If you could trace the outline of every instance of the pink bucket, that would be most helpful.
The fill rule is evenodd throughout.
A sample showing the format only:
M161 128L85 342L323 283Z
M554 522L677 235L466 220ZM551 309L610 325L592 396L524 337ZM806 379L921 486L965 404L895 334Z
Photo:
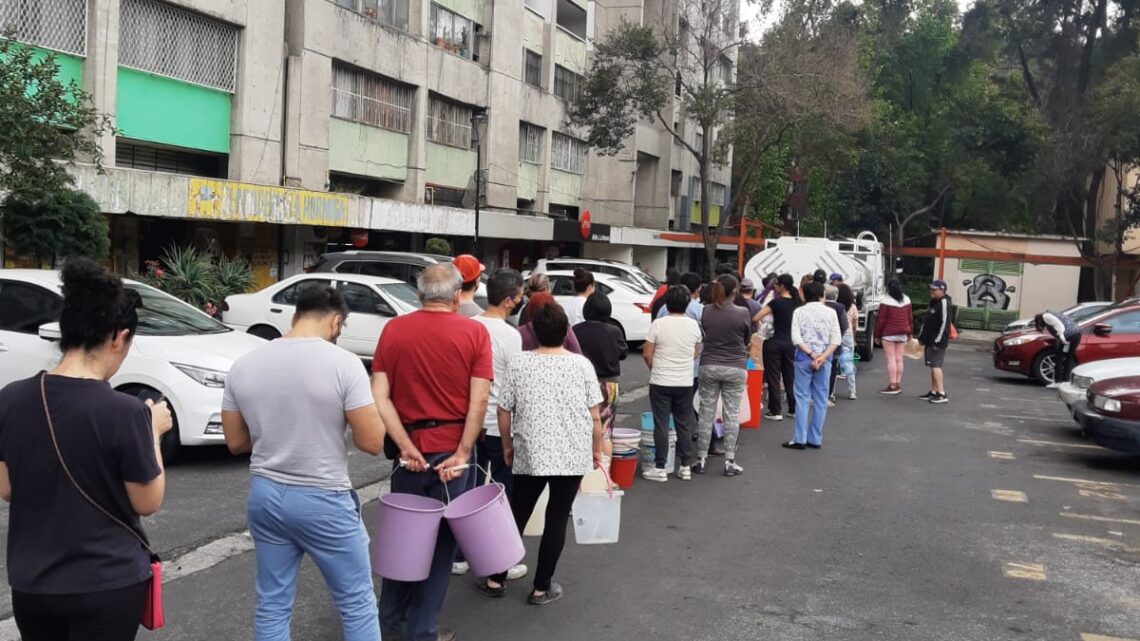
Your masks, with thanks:
M376 531L373 538L372 559L373 572L382 577L396 581L417 582L428 578L435 549L441 520L446 506L433 498L401 493L390 493L380 497Z
M525 554L525 549L502 484L495 483L477 487L452 500L445 510L444 515L474 575L483 576L504 572L522 560Z

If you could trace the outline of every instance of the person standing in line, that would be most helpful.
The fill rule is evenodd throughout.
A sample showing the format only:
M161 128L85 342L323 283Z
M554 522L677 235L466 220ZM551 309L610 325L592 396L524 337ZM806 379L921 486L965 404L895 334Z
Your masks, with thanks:
M455 266L446 263L427 266L418 279L417 287L423 309L391 319L384 326L373 361L373 394L387 430L406 465L394 460L390 490L447 501L465 493L474 446L483 429L490 387L494 375L490 337L484 325L457 314L462 279ZM445 599L457 543L447 524L441 524L428 578L417 583L383 579L379 605L382 638L411 641L454 641L455 632L439 628L438 618Z
M901 384L904 368L904 355L906 343L910 340L913 334L913 316L911 300L904 292L901 282L893 278L887 285L888 296L883 298L875 318L874 342L882 347L887 362L888 386L879 392L890 396L901 394Z
M703 286L700 276L693 272L687 272L681 275L681 284L691 291L691 296L686 308L685 315L696 321L699 328L701 321L705 303L702 302L702 295L709 289ZM698 383L700 359L699 352L693 363L691 392L688 405L692 408L692 420L695 427L697 418L696 399ZM667 308L662 308L655 317L657 319L664 318L669 315ZM694 427L691 438L694 443L698 440L698 430Z
M643 349L643 357L651 372L649 394L654 424L655 465L653 469L643 471L643 478L659 482L667 481L668 434L670 417L673 421L676 438L677 477L681 480L691 480L691 467L694 463L691 435L694 431L695 417L693 411L692 367L699 355L702 333L698 322L686 314L692 298L689 289L682 284L669 288L664 298L668 316L654 320L650 327Z
M536 312L533 324L541 346L536 350L515 355L510 361L499 399L498 415L505 458L514 471L514 487L510 499L512 511L519 533L523 531L544 489L549 488L544 530L540 542L533 589L526 599L530 605L544 605L559 600L564 594L562 586L552 579L565 543L569 515L583 476L602 463L602 431L599 408L602 398L594 368L586 358L569 352L562 345L569 328L565 312L555 303ZM505 574L490 577L475 586L480 592L493 599L505 596Z
M612 306L606 294L600 291L596 291L587 298L583 311L585 321L571 328L578 339L583 354L593 365L600 385L603 401L599 409L603 431L603 439L608 440L611 436L619 395L619 381L621 374L621 362L627 357L629 349L622 332L611 320Z
M1054 371L1053 382L1048 385L1048 389L1055 389L1068 380L1071 371L1076 362L1075 355L1080 343L1082 334L1080 326L1068 316L1061 312L1047 311L1037 315L1034 320L1035 329L1040 332L1048 331L1055 339L1053 354Z
M675 268L671 267L666 271L666 282L660 285L654 295L651 301L650 308L651 318L657 318L660 311L664 306L664 302L663 297L669 287L680 284L682 275L680 271Z
M557 305L555 298L548 292L540 292L530 297L526 309L533 321L533 315L548 305ZM518 327L518 331L522 339L523 351L532 351L538 348L540 344L530 321ZM568 332L565 342L566 349L576 354L582 354L582 349L572 328Z
M14 618L21 637L28 641L130 641L136 638L151 576L149 553L137 537L146 538L140 518L157 512L163 503L166 482L159 440L172 428L171 413L165 401L155 403L116 391L108 384L129 353L138 325L139 296L119 279L88 259L69 259L61 272L63 300L59 321L62 358L53 370L7 384L0 392L0 497L8 504L7 567ZM94 505L72 486L77 481Z
M532 274L527 280L526 285L526 299L515 317L515 324L518 328L527 323L532 319L533 313L530 307L530 299L541 295L550 296L550 284L549 277L544 273L540 272Z
M754 318L759 324L771 317L773 335L763 343L764 378L768 391L768 408L764 416L767 421L782 421L781 392L786 398L788 415L794 417L796 413L796 399L794 394L795 374L795 347L792 341L791 327L794 312L801 304L798 291L790 274L783 274L778 277L774 288L775 296Z
M291 331L281 338L263 345L236 360L227 377L222 406L223 431L228 449L235 454L250 453L251 476L247 518L255 547L257 603L254 620L254 638L258 641L284 641L289 639L297 576L303 556L308 555L320 569L340 613L346 641L374 641L380 634L377 606L370 569L368 536L360 516L360 502L348 476L345 431L349 425L355 447L375 457L382 452L385 430L372 396L368 376L355 355L335 345L349 311L341 292L329 287L315 287L304 290L297 299Z
M844 277L837 272L833 272L830 276L828 282L829 285L837 287L837 288L844 284Z
M483 313L483 309L475 302L475 298L481 278L485 270L485 266L475 257L469 254L464 254L454 258L453 263L458 270L463 281L460 298L459 313L466 317L472 318Z
M919 342L925 347L924 354L925 365L931 370L931 391L921 397L934 404L944 404L950 402L944 388L943 365L948 346L951 321L951 304L945 281L935 279L930 286L931 300L919 336Z
M735 305L733 301L738 282L734 276L727 274L719 277L711 283L713 303L706 306L702 315L702 326L704 337L699 374L700 408L698 422L698 461L691 471L701 474L705 473L707 455L711 442L713 422L719 397L722 404L722 420L725 430L725 476L738 476L744 469L736 463L736 451L740 427L739 410L746 386L748 349L752 333L752 322L746 309Z
M792 340L797 349L795 365L796 369L795 389L798 411L796 417L793 439L782 446L787 448L802 450L806 447L817 449L822 448L822 433L828 410L828 386L833 353L841 346L842 335L836 313L821 301L824 294L824 286L813 281L805 287L806 303L795 311L792 322Z
M571 327L584 321L583 309L587 298L594 293L596 287L594 275L589 271L581 268L577 268L573 271L575 296L565 302L564 309Z
M857 369L854 362L854 358L856 345L855 340L855 333L858 323L858 309L854 292L850 286L840 283L838 287L838 297L837 302L844 308L847 319L847 331L843 334L840 363L844 365L845 371L841 372L844 376L847 384L849 400L857 400ZM834 397L834 387L831 393Z
M838 301L839 288L828 284L825 288L825 304L835 311L842 335L847 333L849 329L847 311ZM837 378L839 371L839 364L840 348L833 353L829 383L828 407L834 407L835 403L835 387Z

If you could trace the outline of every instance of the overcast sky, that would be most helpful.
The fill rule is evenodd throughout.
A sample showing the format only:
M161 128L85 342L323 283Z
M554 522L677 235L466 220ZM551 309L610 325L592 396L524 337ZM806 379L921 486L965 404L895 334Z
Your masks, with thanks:
M781 0L775 0L772 10L761 20L759 3L741 0L741 12L743 21L748 24L749 36L752 40L759 40L765 30L778 19L782 4ZM957 0L960 12L964 12L975 0Z

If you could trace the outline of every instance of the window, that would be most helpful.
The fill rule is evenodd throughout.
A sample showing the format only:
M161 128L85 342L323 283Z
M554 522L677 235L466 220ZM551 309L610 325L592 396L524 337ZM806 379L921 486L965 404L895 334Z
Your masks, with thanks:
M553 133L552 140L551 166L555 169L571 173L584 174L586 167L586 144L582 141L560 133Z
M675 78L674 95L680 97L682 94L682 75L680 71L676 71Z
M413 102L414 88L365 71L352 68L334 61L331 92L332 116L402 133L411 133L411 106Z
M543 164L544 139L545 129L524 122L520 122L519 143L520 143L519 154L520 162L524 162L539 165Z
M272 297L272 302L276 304L289 305L295 305L297 299L301 293L307 289L314 287L331 287L331 281L326 279L305 279L287 287L280 291Z
M477 26L474 21L434 3L431 6L431 19L429 29L429 36L436 46L462 57L471 59L474 48L474 36Z
M119 167L207 177L226 178L228 171L227 156L169 148L155 147L117 139L115 165Z
M432 95L429 102L429 112L427 122L427 139L433 142L469 150L472 146L471 120L473 113L472 108L458 103L452 102L438 96Z
M570 0L556 0L557 6L557 13L556 20L558 27L582 40L587 38L587 11Z
M407 30L408 14L408 0L335 0L337 5L365 16L387 25L403 30Z
M21 42L80 56L86 55L87 9L87 0L0 0L0 34L10 28L14 33L15 39Z
M383 300L369 287L356 283L342 282L340 288L350 313L358 313L387 316L396 316L395 312L391 309L390 305Z
M703 151L704 139L704 135L700 132L696 132L695 137L695 148L699 151Z
M1140 333L1140 312L1128 312L1108 319L1102 322L1112 326L1114 334L1133 334Z
M731 60L722 56L718 63L718 73L720 82L724 85L730 85L732 82L732 73L733 69Z
M559 65L555 65L554 92L555 95L569 101L573 101L577 99L582 88L582 84L583 80L582 76Z
M542 88L542 56L528 49L524 49L524 78L526 83L535 87Z
M726 204L726 199L727 189L725 185L713 182L709 184L710 196L709 204L722 206Z
M119 63L124 66L232 93L235 89L238 29L207 17L152 0L122 0L120 18Z
M672 169L671 174L670 195L675 197L680 195L682 180L682 172Z
M232 331L229 327L214 319L192 306L167 294L146 286L128 283L127 287L137 292L141 301L137 311L139 320L137 334L143 336L181 336L226 333Z
M551 281L551 292L553 296L574 296L575 294L573 280L565 277L555 277L550 279Z
M58 321L63 302L60 296L43 288L19 282L6 280L0 282L0 331L9 331L36 335L41 324Z
M363 275L387 277L404 281L408 280L409 269L408 265L400 263L389 263L370 261L366 262L362 261L353 261L344 265L350 264L355 266L350 273L358 273ZM336 271L351 271L342 268Z

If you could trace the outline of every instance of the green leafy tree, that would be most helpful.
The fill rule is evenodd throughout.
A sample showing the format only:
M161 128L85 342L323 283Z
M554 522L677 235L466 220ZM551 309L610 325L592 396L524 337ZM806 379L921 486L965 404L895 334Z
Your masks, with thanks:
M84 256L99 260L107 256L109 248L108 224L97 203L85 193L68 189L53 192L27 191L12 192L5 198L2 207L5 236L17 251L34 256L40 264L47 263L53 266L63 257Z
M426 253L448 256L452 255L452 248L450 244L447 240L436 237L426 239L424 248Z

